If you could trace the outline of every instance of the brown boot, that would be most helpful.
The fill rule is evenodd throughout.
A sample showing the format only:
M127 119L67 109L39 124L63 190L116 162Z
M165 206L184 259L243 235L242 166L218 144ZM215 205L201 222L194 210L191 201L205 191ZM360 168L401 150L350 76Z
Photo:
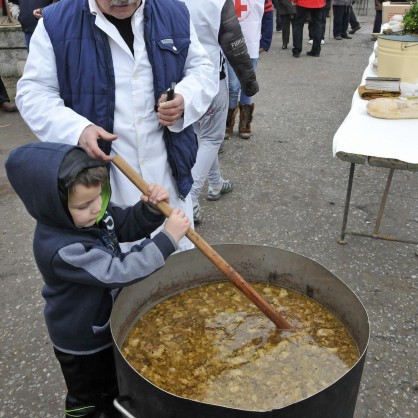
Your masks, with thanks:
M239 129L239 134L240 138L245 139L249 139L251 135L251 124L255 105L253 103L250 105L242 105L239 103L240 114Z
M228 111L226 123L226 127L225 132L224 139L230 139L232 135L235 122L235 120L238 110L238 105L237 107L230 109L229 107Z

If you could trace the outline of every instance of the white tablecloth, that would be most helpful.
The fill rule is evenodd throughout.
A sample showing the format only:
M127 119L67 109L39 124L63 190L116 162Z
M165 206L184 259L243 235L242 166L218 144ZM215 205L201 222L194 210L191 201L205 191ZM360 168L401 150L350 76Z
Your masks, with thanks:
M367 114L367 105L368 101L361 99L356 89L353 96L351 110L334 136L333 141L333 155L338 157L338 153L363 155L367 156L393 159L397 159L412 164L418 164L418 119L400 119L392 120L375 118ZM374 51L369 60L369 64L364 72L361 84L364 84L366 76L377 76L374 65L375 55ZM418 86L401 83L401 87L402 95L418 95Z

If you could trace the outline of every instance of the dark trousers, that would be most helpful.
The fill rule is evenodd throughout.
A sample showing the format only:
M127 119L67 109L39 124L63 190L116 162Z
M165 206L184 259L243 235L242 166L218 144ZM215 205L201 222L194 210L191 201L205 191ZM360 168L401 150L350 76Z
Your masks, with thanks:
M282 41L284 45L285 45L289 44L290 34L290 28L292 25L292 30L295 16L294 14L287 14L285 15L281 15L282 29Z
M0 79L0 104L4 103L5 102L9 102L10 100L6 89L2 79L1 80L1 76Z
M354 29L360 26L360 25L357 19L352 6L350 6L349 23L351 28Z
M322 10L321 23L321 40L325 40L326 24L326 19L328 15L330 10L330 6L328 5L321 9ZM309 37L309 39L313 39L313 26L311 18L308 25Z
M28 51L29 51L29 46L32 34L33 33L28 33L26 32L24 33L26 46Z
M348 28L350 11L348 6L339 6L333 5L333 12L334 16L333 23L333 36L335 37L339 36L346 37Z
M113 399L119 395L116 373L114 356L112 347L90 355L75 355L64 353L54 348L55 355L59 362L66 384L68 390L65 404L65 418L72 418L79 417L86 418L97 418L101 417L114 418L121 418L122 416L113 406Z
M319 54L321 50L321 28L322 8L309 9L304 7L296 6L296 15L295 20L293 24L293 48L292 50L293 54L300 54L302 50L303 36L303 30L306 19L309 15L312 23L312 38L313 40L312 49L311 49L314 54Z
M382 10L376 10L376 11L373 28L373 33L379 33L381 32L382 20Z
M278 31L282 30L282 24L281 15L280 15L278 10L276 10L276 31Z

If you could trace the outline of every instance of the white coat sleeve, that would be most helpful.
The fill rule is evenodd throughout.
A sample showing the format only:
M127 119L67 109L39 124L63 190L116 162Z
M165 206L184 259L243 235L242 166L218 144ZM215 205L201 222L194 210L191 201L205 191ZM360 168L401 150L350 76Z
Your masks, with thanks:
M175 90L184 96L184 117L168 129L174 132L178 132L200 119L206 112L213 99L217 93L218 87L213 78L215 69L206 51L199 41L192 23L190 21L190 31L191 45L190 43L184 71L184 78L177 85Z
M55 56L51 42L43 24L43 19L40 19L31 38L30 49L22 77L17 83L16 98L16 104L23 118L35 135L42 141L57 142L76 145L82 132L92 122L65 106L60 96L57 74Z

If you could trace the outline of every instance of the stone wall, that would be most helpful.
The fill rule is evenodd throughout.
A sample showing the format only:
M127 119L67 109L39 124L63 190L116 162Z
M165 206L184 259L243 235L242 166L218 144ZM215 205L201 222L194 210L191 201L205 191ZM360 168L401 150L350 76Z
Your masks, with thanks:
M27 52L24 35L20 25L0 25L0 74L5 77L17 76L21 76L25 60L27 56Z

